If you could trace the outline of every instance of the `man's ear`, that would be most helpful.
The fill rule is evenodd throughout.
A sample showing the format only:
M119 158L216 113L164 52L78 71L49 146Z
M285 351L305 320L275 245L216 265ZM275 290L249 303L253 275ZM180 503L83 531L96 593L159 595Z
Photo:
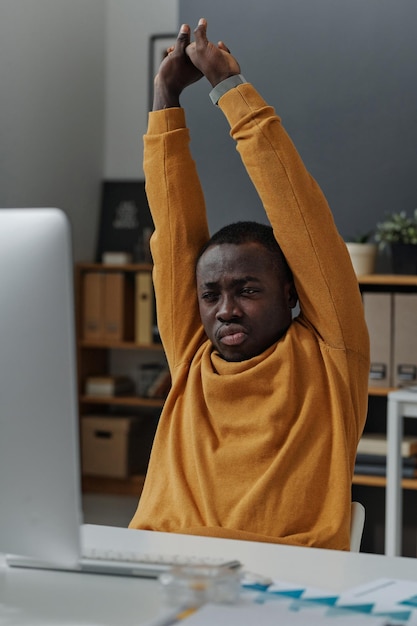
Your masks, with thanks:
M298 296L296 288L294 283L292 280L288 283L287 288L287 294L289 307L292 309L296 307L298 300Z

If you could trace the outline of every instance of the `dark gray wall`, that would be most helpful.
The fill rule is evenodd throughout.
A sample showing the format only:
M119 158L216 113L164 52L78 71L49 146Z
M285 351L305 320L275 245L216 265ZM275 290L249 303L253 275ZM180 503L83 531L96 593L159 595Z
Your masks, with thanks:
M325 192L342 235L348 237L369 229L389 211L403 209L411 212L417 205L417 2L413 0L250 0L180 0L180 22L188 22L194 27L201 16L208 18L209 36L212 41L224 40L240 62L242 72L276 110L309 169ZM209 83L204 79L183 93L182 103L187 111L187 120L192 132L192 149L198 165L207 201L211 229L215 230L224 224L239 219L254 219L265 221L263 210L239 160L222 114L208 100Z

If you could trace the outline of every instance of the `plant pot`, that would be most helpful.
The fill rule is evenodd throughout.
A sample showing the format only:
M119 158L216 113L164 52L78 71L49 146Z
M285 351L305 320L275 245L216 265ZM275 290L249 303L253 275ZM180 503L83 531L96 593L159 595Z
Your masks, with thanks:
M377 244L369 243L353 243L349 242L346 245L349 252L354 270L357 276L374 273L377 251Z
M390 243L391 251L391 255L392 269L393 273L398 274L414 275L417 274L417 244Z

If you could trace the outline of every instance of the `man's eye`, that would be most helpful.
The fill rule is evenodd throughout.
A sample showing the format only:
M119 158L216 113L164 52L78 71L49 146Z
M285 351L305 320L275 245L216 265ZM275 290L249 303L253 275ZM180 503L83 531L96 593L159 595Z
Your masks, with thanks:
M217 300L218 296L218 294L214 292L206 292L201 295L201 299L207 302L213 302Z
M257 293L259 291L254 288L247 287L243 289L242 289L241 293L243 294L241 295L253 295Z

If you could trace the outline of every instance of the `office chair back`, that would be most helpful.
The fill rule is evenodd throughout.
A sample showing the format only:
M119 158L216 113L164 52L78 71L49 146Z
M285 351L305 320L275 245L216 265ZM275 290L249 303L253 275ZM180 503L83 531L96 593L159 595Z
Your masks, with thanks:
M360 503L355 501L351 503L351 514L350 537L350 551L355 552L359 552L361 543L365 519L365 510L364 506Z

